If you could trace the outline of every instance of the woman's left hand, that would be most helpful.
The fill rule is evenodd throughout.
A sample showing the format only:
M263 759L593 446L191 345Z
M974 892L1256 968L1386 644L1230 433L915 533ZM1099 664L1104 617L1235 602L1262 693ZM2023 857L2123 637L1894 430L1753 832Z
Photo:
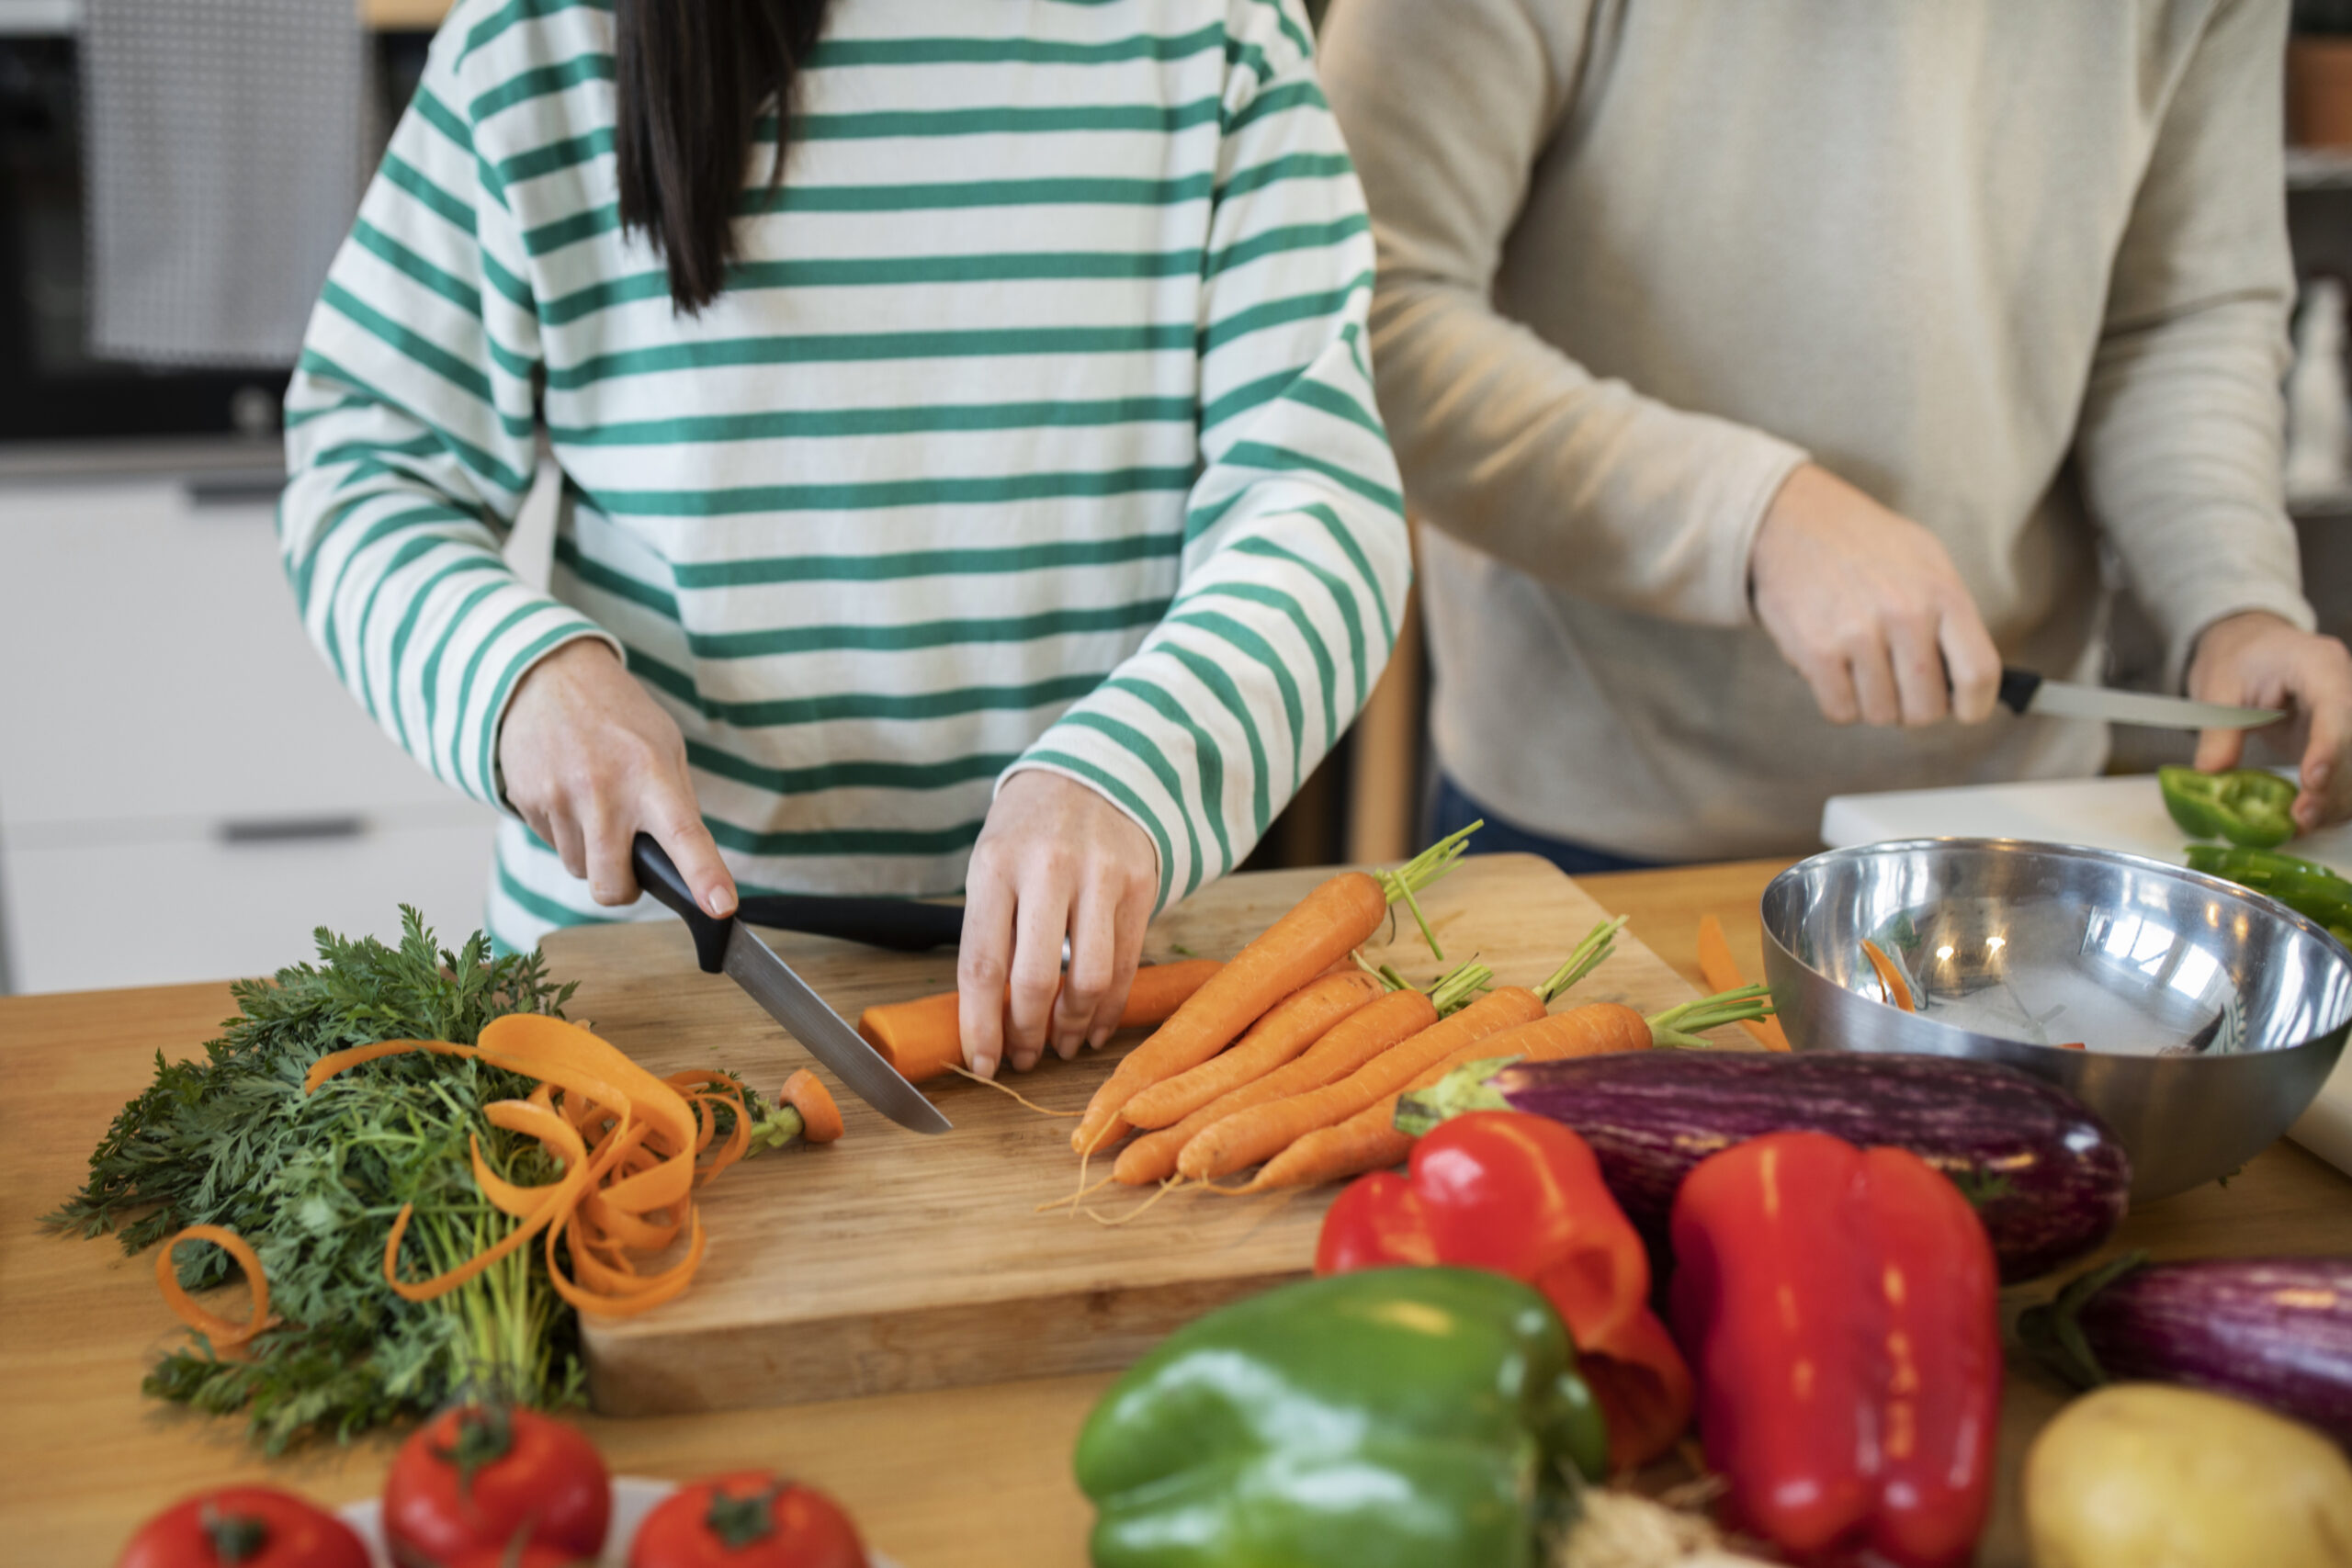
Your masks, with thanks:
M1083 1043L1100 1046L1115 1028L1135 973L1158 887L1157 852L1143 829L1095 791L1057 773L1034 769L1017 773L1001 785L971 856L958 965L959 1027L967 1066L976 1074L991 1077L1001 1057L1021 1071L1035 1066L1047 1042L1066 1060ZM1061 965L1065 937L1069 952L1067 978Z
M2352 815L2352 657L2336 638L2304 632L2275 615L2249 611L2216 621L2199 636L2187 680L2188 695L2200 701L2284 710L2290 730L2285 742L2299 755L2301 791L2291 808L2297 827L2305 833ZM2194 762L2208 772L2236 766L2242 759L2246 730L2215 730L2202 735Z

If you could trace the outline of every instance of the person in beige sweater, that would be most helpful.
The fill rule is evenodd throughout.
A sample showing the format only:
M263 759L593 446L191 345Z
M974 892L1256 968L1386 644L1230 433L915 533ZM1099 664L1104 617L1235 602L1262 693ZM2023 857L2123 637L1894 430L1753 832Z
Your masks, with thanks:
M2285 231L2279 102L2286 0L1959 0L1928 6L1871 0L1336 0L1324 32L1322 77L1367 189L1380 258L1371 342L1379 397L1422 531L1443 815L1483 810L1576 868L1804 852L1829 794L2093 773L2106 755L2104 727L1995 711L2000 665L2096 681L2103 654L2102 546L2166 637L2168 682L2211 700L2290 708L2304 828L2352 813L2352 657L2312 629L2280 486L2285 321L2294 288ZM2236 738L2207 736L2203 765L2235 761Z

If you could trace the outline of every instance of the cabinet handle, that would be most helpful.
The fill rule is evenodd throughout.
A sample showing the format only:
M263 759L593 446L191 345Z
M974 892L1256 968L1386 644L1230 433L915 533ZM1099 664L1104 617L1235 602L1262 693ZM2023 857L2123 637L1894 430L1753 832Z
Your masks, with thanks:
M222 842L232 845L346 840L364 836L368 827L365 818L357 816L336 816L333 817L258 818L225 821L220 825L219 836Z
M275 505L284 490L288 479L282 471L227 472L188 479L183 486L188 508L193 511L236 509L248 510L257 506Z

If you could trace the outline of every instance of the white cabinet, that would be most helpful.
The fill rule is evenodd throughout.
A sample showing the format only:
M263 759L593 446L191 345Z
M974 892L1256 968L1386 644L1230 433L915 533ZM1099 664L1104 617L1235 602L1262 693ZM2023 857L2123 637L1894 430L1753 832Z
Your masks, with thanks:
M481 922L493 814L436 782L379 730L334 679L300 628L277 557L267 487L210 491L166 478L85 483L15 483L0 489L0 933L7 989L36 992L258 975L311 956L311 928L396 935L400 903L416 904L452 947Z

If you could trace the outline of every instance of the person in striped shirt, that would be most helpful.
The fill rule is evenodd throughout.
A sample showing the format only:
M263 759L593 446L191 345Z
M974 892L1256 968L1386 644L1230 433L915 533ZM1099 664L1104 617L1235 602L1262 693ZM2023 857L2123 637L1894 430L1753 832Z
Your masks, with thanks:
M1100 1043L1113 1028L1152 913L1233 867L1351 719L1388 657L1410 572L1396 468L1371 393L1363 332L1374 264L1359 187L1319 89L1298 0L458 0L322 293L288 397L283 557L307 626L340 677L391 737L445 781L502 808L488 923L510 948L634 900L628 847L640 828L660 840L714 915L745 889L967 895L959 973L967 1055L981 1073ZM563 504L548 591L523 582L499 551L539 464L542 437L561 474Z

